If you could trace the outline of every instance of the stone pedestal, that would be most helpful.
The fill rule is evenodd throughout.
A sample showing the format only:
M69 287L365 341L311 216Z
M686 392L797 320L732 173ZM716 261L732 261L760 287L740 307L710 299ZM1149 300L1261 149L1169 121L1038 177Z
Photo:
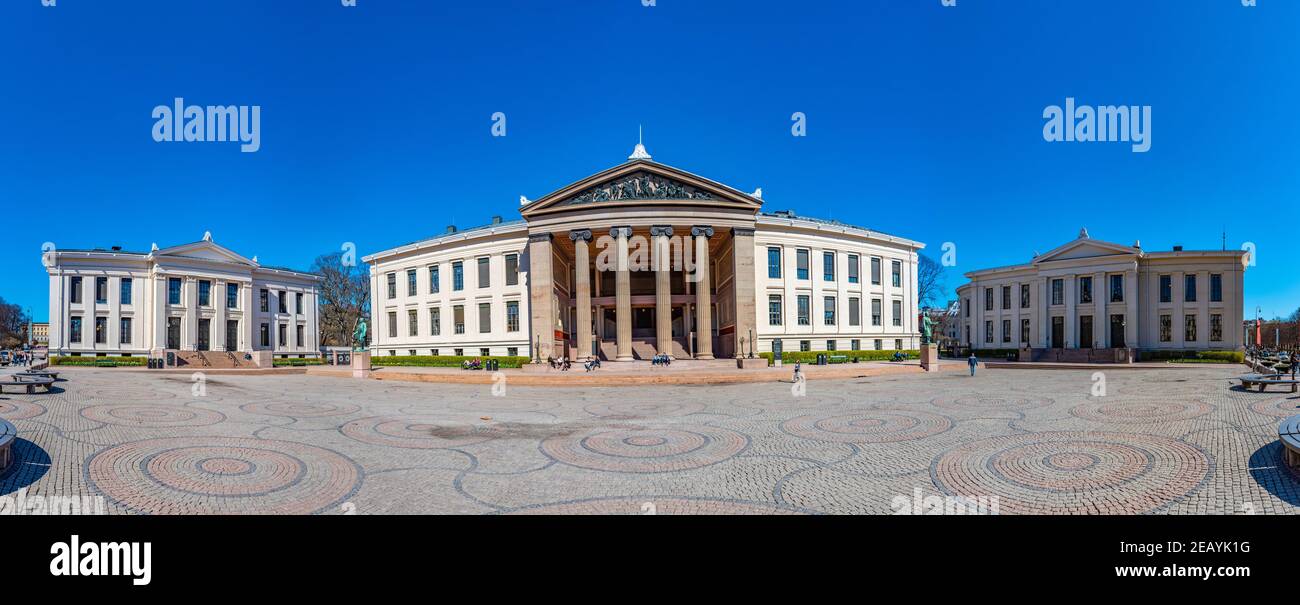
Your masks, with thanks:
M938 371L939 354L937 345L933 344L929 344L920 346L920 363L922 368L927 371Z
M372 373L371 356L369 351L354 351L351 355L351 364L352 374L354 378L370 378Z
M272 368L273 366L274 355L272 351L268 350L260 350L250 352L251 360L258 368Z
M737 366L740 369L749 369L766 368L768 363L766 359L760 357L750 358L740 358L736 358Z

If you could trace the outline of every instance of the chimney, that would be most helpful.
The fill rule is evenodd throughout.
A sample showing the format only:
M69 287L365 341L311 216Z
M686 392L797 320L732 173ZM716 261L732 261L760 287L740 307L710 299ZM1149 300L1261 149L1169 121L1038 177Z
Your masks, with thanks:
M503 221L502 217L500 215L496 215L492 217L491 224L494 225L500 225Z
M457 227L454 225L449 225L446 229L446 233L449 234L453 234L457 232Z
M1183 246L1181 245L1177 245L1173 246L1173 252L1179 252L1183 251Z
M115 245L111 247L112 251L121 251L122 249L122 247L118 245Z

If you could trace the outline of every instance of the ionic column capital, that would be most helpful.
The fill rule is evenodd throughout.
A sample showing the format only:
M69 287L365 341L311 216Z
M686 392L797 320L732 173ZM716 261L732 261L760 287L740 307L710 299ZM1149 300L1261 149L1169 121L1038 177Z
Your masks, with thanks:
M736 227L732 229L732 236L754 236L756 231L754 228L744 227Z
M714 234L714 229L710 226L693 226L691 229L691 235L695 237L711 238Z
M572 242L576 242L580 240L585 241L591 241L593 236L591 229L582 229L580 230L576 230L570 231L569 236Z
M656 237L660 236L669 237L673 235L673 226L660 226L651 226L650 233L652 237Z
M549 233L530 233L527 240L531 243L544 242L551 242L553 238L553 234Z
M611 228L609 233L610 237L617 238L621 237L630 238L632 234L632 228L629 226L617 226Z

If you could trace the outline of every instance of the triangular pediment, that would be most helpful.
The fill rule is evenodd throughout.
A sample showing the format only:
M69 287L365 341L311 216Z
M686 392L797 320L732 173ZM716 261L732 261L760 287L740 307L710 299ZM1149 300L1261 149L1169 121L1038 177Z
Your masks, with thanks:
M1037 257L1032 262L1036 264L1052 261L1060 261L1085 258L1092 258L1108 256L1142 254L1141 249L1124 245L1087 238L1080 238L1059 247Z
M656 204L683 204L750 209L756 213L761 207L761 200L738 190L678 169L651 161L638 159L620 165L576 182L528 204L519 210L526 217L596 207Z
M162 256L179 257L218 262L241 264L251 266L258 266L255 262L209 240L195 242L171 247L153 252L155 258Z

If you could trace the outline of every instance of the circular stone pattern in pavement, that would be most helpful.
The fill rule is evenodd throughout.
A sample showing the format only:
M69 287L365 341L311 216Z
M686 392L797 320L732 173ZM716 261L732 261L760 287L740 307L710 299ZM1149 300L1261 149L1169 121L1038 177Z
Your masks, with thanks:
M143 404L127 404L115 405L111 404L86 407L79 411L85 419L108 424L122 426L156 428L198 427L216 424L225 420L224 415L214 411L177 405Z
M1099 402L1090 402L1078 405L1070 409L1071 414L1081 419L1105 423L1138 424L1164 423L1189 420L1210 414L1214 410L1213 406L1197 401L1173 401L1162 399L1157 401L1149 400L1132 400L1103 403Z
M687 425L668 428L642 428L596 429L581 433L551 437L541 443L541 452L555 461L578 467L597 470L632 473L653 473L688 470L703 467L726 460L745 450L749 443L745 435L731 430L701 425Z
M0 400L0 418L10 421L23 420L37 417L46 413L46 408L39 404L32 402L16 400Z
M654 402L621 401L617 402L599 403L587 406L583 409L594 416L602 417L623 418L644 418L685 416L703 411L706 407L704 403L688 401Z
M938 407L955 410L978 411L1022 411L1047 406L1053 403L1052 399L1037 397L1024 398L1016 397L999 397L972 395L966 396L942 396L933 399L931 403Z
M600 498L529 506L504 513L512 515L577 515L581 514L610 515L792 515L805 513L768 504L715 499L614 497L616 498Z
M459 447L483 442L500 436L502 431L494 425L476 425L449 420L443 417L423 415L398 415L363 418L348 423L340 429L343 435L360 442L376 445L413 449L437 449Z
M1209 475L1211 463L1201 449L1171 438L1108 432L1050 432L996 437L972 442L942 454L933 466L934 481L947 494L972 498L997 496L998 512L1014 514L1137 514L1151 511L1189 494Z
M795 436L814 440L847 443L888 443L920 439L942 433L951 429L954 425L947 417L923 411L883 409L854 412L799 416L784 422L780 428L785 432Z
M1288 418L1292 416L1300 414L1300 397L1293 395L1258 401L1251 404L1250 409L1255 412L1263 415L1278 418ZM2 407L4 402L0 402L0 416L5 416Z
M504 397L487 397L453 403L450 408L458 411L477 412L535 412L557 408L561 405L558 401L539 400L527 399L511 396Z
M350 495L359 485L361 471L353 461L333 451L295 442L226 437L179 437L131 442L106 449L92 457L86 464L86 478L109 498L137 512L152 514L309 514L330 508Z
M239 408L246 412L255 414L295 418L308 418L325 417L351 414L360 410L360 406L343 403L320 403L277 401L268 401L245 404Z

